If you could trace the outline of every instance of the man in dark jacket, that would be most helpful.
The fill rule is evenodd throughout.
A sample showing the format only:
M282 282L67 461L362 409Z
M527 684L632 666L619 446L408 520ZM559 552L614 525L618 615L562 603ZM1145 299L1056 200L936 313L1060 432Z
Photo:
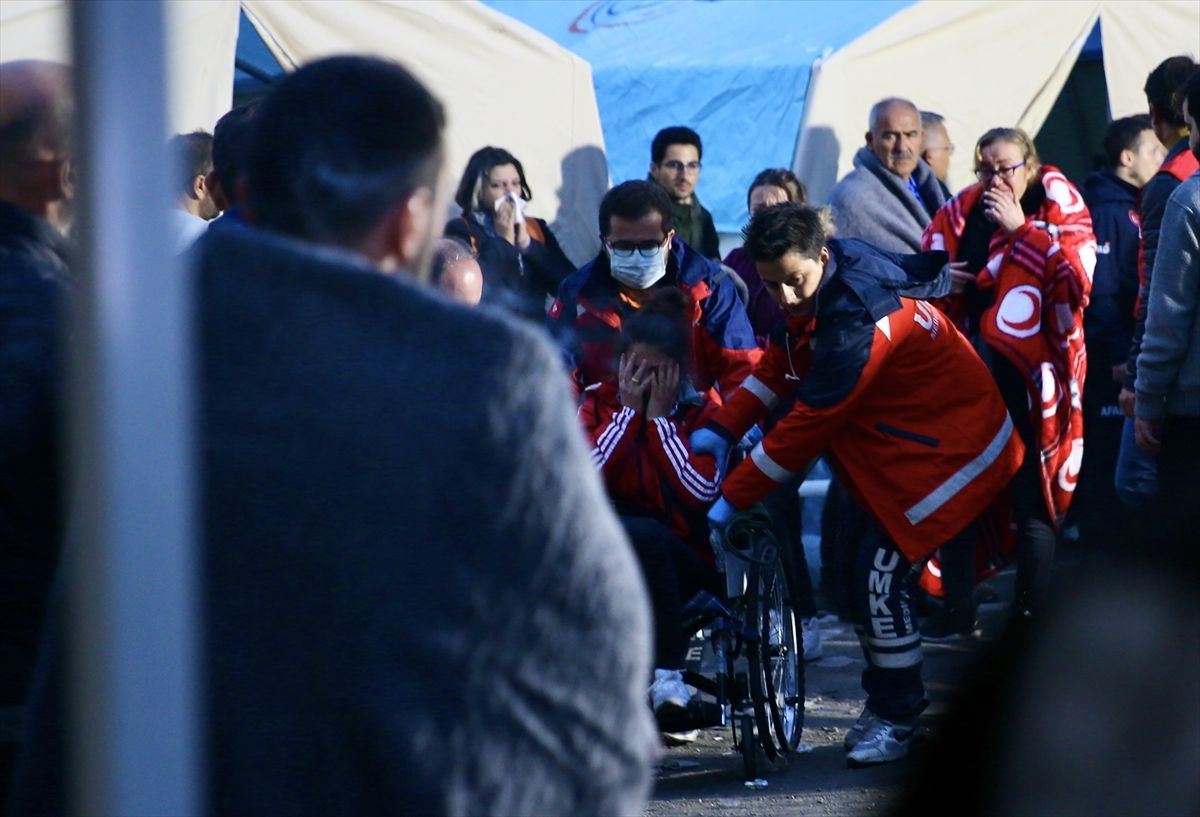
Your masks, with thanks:
M606 194L600 205L599 224L603 246L598 256L564 280L548 314L548 327L571 361L577 389L581 390L610 376L613 367L613 347L624 317L637 309L655 287L678 286L696 306L692 347L693 363L690 371L695 388L702 393L714 386L726 396L741 383L761 356L749 320L732 280L722 275L720 266L677 238L670 199L656 183L633 180L617 186Z
M309 64L277 83L258 111L247 170L252 228L211 232L195 247L199 438L204 600L207 811L217 814L638 814L644 805L655 738L645 695L649 676L649 609L636 563L589 460L554 350L536 333L489 309L471 311L406 278L382 273L415 265L431 243L442 140L442 108L412 76L394 63L343 56ZM54 763L54 697L34 695L30 713L33 741L16 780L15 814L61 813L64 785ZM62 651L48 646L38 676L53 685Z
M700 136L691 128L674 126L660 130L652 142L649 178L655 181L665 190L672 200L675 227L678 238L705 257L719 262L721 258L718 234L709 211L701 205L695 191L701 173L702 147Z
M1161 224L1167 201L1178 186L1200 166L1188 148L1188 129L1181 111L1181 91L1196 64L1190 57L1176 56L1163 60L1148 76L1144 87L1154 132L1167 151L1160 170L1144 185L1140 195L1140 217L1142 240L1139 268L1140 283L1136 318L1126 364L1125 382L1119 397L1121 408L1128 421L1124 424L1116 480L1117 492L1130 504L1141 505L1157 490L1152 461L1149 454L1139 453L1134 440L1134 387L1137 377L1137 361L1144 332L1150 280L1159 241Z
M18 738L15 727L25 702L34 665L45 605L60 548L60 476L58 446L59 338L69 279L69 247L63 233L69 228L73 190L71 175L72 96L70 71L62 65L26 61L0 64L0 801L2 805Z
M1138 289L1139 217L1137 199L1140 190L1157 171L1165 151L1154 133L1149 117L1143 115L1114 120L1105 131L1104 146L1108 168L1089 175L1084 191L1098 245L1091 297L1085 312L1085 335L1090 375L1083 395L1086 456L1083 462L1072 511L1088 549L1109 549L1110 545L1122 546L1121 503L1117 501L1113 482L1124 419L1117 398L1125 379L1125 364L1133 329L1135 303Z

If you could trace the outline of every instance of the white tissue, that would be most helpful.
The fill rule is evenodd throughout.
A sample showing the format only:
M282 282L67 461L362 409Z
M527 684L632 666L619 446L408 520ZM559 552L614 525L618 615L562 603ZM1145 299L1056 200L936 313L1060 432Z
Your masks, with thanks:
M515 192L510 192L499 198L495 202L494 209L498 212L503 202L507 200L512 201L516 206L514 222L517 224L523 224L525 220L523 212L526 202L520 195Z

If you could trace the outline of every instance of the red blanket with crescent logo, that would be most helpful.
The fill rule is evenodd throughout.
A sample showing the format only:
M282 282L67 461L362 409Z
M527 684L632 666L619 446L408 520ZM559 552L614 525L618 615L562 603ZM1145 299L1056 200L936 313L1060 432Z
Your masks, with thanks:
M1052 518L1060 522L1068 507L1077 481L1083 454L1082 390L1087 371L1083 332L1083 310L1087 303L1096 259L1096 244L1090 214L1079 192L1056 167L1044 165L1039 179L1045 190L1044 204L1012 236L998 229L990 240L987 265L977 274L976 285L981 291L994 290L994 303L981 316L977 330L984 340L1026 375L1032 427L1037 431L1041 457L1043 493ZM975 184L960 193L937 212L922 239L923 250L946 250L955 260L967 217L982 195L983 185ZM952 295L938 305L965 331L970 332L960 299Z

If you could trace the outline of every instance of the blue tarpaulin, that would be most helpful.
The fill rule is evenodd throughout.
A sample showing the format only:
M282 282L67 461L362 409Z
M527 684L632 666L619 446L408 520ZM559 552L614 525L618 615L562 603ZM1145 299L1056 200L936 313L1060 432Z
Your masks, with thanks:
M702 177L697 192L722 232L739 232L746 219L746 187L757 172L768 167L791 167L812 62L838 49L912 3L893 0L641 0L483 0L489 6L532 27L590 62L613 183L647 175L652 137L661 127L685 124L700 133L704 145ZM536 78L522 78L536 94Z

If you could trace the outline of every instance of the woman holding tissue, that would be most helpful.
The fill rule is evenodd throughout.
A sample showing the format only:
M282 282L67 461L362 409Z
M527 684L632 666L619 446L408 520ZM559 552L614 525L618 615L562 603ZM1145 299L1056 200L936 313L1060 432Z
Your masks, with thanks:
M447 224L443 234L468 242L477 253L484 280L483 301L501 306L540 323L544 320L547 301L556 295L560 282L575 270L562 251L545 221L525 214L525 206L533 198L521 164L508 150L489 146L478 150L469 160L455 195L455 201L462 209L462 214Z

